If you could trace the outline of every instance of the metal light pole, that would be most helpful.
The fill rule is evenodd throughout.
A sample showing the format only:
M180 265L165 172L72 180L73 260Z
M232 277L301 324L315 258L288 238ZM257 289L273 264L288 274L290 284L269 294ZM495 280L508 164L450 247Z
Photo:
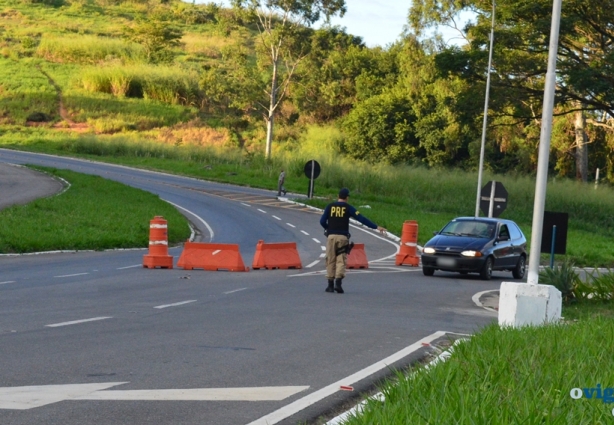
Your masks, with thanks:
M527 283L537 285L539 276L539 265L545 201L548 170L549 155L556 81L556 67L562 0L553 0L553 7L547 71L545 85L539 151L537 175L534 205L528 276Z
M480 155L478 177L477 193L476 200L475 217L479 217L481 191L482 185L482 178L485 148L485 143L487 127L487 122L491 74L491 70L494 38L495 14L495 1L493 0L491 30L490 39L489 56L486 89L482 133Z

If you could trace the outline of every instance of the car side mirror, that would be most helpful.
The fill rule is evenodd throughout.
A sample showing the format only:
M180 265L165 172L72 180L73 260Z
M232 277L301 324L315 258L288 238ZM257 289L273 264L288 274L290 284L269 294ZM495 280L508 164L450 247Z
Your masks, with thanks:
M510 240L511 239L507 236L500 236L498 237L497 237L496 241L498 242Z

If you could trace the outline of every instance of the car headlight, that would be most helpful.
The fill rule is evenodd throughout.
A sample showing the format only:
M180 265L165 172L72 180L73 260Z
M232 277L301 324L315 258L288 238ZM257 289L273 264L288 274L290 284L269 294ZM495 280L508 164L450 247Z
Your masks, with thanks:
M466 251L461 252L461 255L467 257L481 257L482 255L483 254L479 251L468 250Z
M423 253L428 254L433 254L435 253L435 249L431 247L426 247L423 249Z

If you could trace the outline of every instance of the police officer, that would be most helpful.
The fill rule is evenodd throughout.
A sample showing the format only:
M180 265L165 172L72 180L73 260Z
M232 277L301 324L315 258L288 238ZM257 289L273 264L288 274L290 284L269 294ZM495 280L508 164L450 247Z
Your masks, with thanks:
M329 203L321 216L320 223L325 230L327 237L326 260L328 285L325 291L330 292L344 293L342 286L342 280L345 276L347 260L347 250L350 235L349 230L349 222L352 217L369 228L376 229L386 235L386 229L377 225L362 215L352 206L347 201L350 191L346 188L342 188L339 193L337 202Z

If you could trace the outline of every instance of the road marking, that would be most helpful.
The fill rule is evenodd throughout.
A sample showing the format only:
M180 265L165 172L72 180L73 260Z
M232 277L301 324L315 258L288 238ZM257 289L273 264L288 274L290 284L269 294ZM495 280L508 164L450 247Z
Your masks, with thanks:
M17 281L3 281L5 282L0 282L0 284L5 284L14 283Z
M430 335L376 363L349 376L316 391L283 407L248 424L249 425L273 425L322 400L340 391L341 386L350 386L370 376L379 371L389 367L389 366L424 347L423 344L431 342L447 334L443 331L438 331Z
M243 205L249 207L251 207L251 205L243 202L240 203Z
M272 217L278 220L282 220L282 219L274 215Z
M309 233L303 230L301 230L302 233L308 236L309 236Z
M324 254L323 252L321 255L320 253L320 258L325 258L326 256L325 252Z
M77 274L72 274L64 275L54 276L54 278L72 277L77 276L86 275L90 273L75 273Z
M321 249L324 251L326 251L326 246L321 246Z
M259 209L257 210L259 211L266 214L267 212L265 210Z
M214 234L213 230L209 224L199 216L191 211L174 203L167 200L164 201L170 204L187 212L197 218L200 222L204 224L210 234L210 241L213 241L214 237Z
M169 389L155 390L124 390L102 391L112 387L129 383L130 382L113 382L109 383L77 384L11 387L0 388L0 409L23 410L31 409L66 400L119 400L162 401L178 400L191 401L280 401L302 391L308 390L309 386L252 387L240 388Z
M142 264L137 264L139 265L135 265L123 267L117 268L117 270L129 269L130 268L142 267Z
M320 262L320 260L317 260L313 262L306 266L306 268L310 268L314 266Z
M198 300L186 300L188 301L184 301L170 304L164 305L156 306L153 308L160 309L171 307L178 306L195 302Z
M293 228L297 227L296 226L290 223L286 223L287 225Z
M224 294L229 294L237 292L248 289L246 288L239 288L241 289L231 290L233 291L224 292Z
M66 326L70 325L83 323L87 322L98 321L113 318L111 317L98 317L94 318L86 319L72 321L53 324L45 325L47 327L57 327Z
M312 238L312 240L319 244L320 243L322 243L316 238Z

